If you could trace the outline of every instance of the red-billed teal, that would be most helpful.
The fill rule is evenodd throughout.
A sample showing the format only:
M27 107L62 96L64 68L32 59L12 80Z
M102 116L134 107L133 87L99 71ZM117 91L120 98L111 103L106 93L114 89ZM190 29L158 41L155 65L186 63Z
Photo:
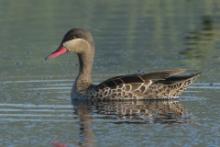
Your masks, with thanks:
M73 52L77 54L79 59L80 66L79 67L79 73L76 79L73 89L72 93L77 97L84 97L88 98L92 100L130 100L153 99L157 99L174 98L178 96L192 83L194 79L199 76L199 73L194 73L189 75L183 74L186 70L181 68L165 70L161 71L142 74L123 75L110 78L104 81L97 85L92 84L92 80L91 76L95 52L95 46L92 35L89 31L82 29L78 28L74 28L67 32L64 37L58 49L49 55L46 59L55 58L59 56L69 52Z

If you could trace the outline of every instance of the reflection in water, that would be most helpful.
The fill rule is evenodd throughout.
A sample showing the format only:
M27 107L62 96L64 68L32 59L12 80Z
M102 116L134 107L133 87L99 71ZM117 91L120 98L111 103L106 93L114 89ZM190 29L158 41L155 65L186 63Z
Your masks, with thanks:
M131 124L143 124L154 123L169 124L184 123L188 122L189 118L185 109L183 105L178 101L173 100L169 100L153 101L150 100L146 101L120 101L104 102L100 102L78 101L74 101L73 104L75 109L75 113L79 116L80 134L80 141L79 146L95 146L95 137L92 128L92 116L94 117L97 115L92 115L92 113L98 114L100 120L101 119L107 120L111 123L118 124L126 123L127 124L133 123Z
M213 23L214 23L212 17L208 15L204 15L206 16L201 17L201 26L196 30L189 33L186 37L186 46L185 50L184 50L179 53L185 56L183 57L186 57L188 62L194 65L194 67L203 65L202 62L206 61L206 57L207 59L211 53L212 55L212 50L214 50L213 46L215 46L216 39L218 39L218 34L219 30L216 29L218 28L214 28Z
M62 143L58 142L52 142L53 147L68 147L67 144Z
M207 16L209 15L205 16L204 16L202 20L203 20L202 25L203 23L203 27L202 30L206 31L212 31L213 29L213 22L211 16ZM210 32L206 35L212 35L211 32Z
M180 123L183 115L186 114L185 110L182 104L181 104L177 101L169 100L163 101L165 100L157 101L153 100L150 100L146 101L135 101L115 102L106 102L98 103L94 104L96 112L100 114L105 115L105 119L110 119L114 118L116 119L114 123Z
M200 45L203 45L211 42L208 42L213 40L214 31L213 33L213 25L212 18L209 16L203 16L202 19L201 27L200 29L193 32L190 32L186 37L186 41L187 49L182 52L184 54L188 56L189 57L202 57L206 55L203 53L207 53L206 52L202 50L205 50L209 48L201 48L202 46Z
M79 116L80 122L80 141L79 145L83 147L85 146L86 147L91 147L95 146L94 138L94 134L92 130L92 117L93 116L89 115L89 109L86 104L82 103L78 105L78 107L77 111Z

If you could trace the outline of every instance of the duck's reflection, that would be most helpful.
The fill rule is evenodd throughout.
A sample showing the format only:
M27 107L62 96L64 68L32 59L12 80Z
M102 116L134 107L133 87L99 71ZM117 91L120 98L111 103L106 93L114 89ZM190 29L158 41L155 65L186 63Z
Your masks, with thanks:
M183 120L182 119L184 115L185 117L186 112L182 104L181 104L177 101L172 101L168 100L164 101L165 100L157 101L153 100L151 101L147 100L149 101L136 101L116 102L107 102L97 103L93 104L97 113L105 116L104 119L108 119L117 118L112 122L117 123L178 123Z
M188 122L189 118L187 117L187 113L183 105L178 101L170 100L162 101L151 101L123 101L101 102L79 101L73 101L74 108L75 113L79 116L80 132L80 141L79 145L89 147L95 146L95 136L92 129L92 120L96 121L96 118L101 119L106 122L117 124L127 123L127 124L131 123L142 124L154 123L169 124L184 123Z
M87 104L86 102L79 102L81 103L77 103L77 107L76 108L78 109L75 109L79 117L80 131L80 139L79 146L86 147L94 147L95 145L95 141L94 134L92 130L92 115L90 115L90 109Z

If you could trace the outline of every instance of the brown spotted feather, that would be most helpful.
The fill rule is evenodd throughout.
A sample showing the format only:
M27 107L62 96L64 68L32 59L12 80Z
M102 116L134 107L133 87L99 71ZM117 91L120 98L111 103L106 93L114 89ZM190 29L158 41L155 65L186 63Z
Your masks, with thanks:
M199 74L194 74L186 76L177 75L185 71L184 69L178 69L176 70L168 70L160 72L156 72L147 74L139 74L123 76L119 76L111 78L105 81L94 87L93 91L92 96L93 97L100 100L116 100L143 99L156 99L173 98L179 96L192 82L198 75Z

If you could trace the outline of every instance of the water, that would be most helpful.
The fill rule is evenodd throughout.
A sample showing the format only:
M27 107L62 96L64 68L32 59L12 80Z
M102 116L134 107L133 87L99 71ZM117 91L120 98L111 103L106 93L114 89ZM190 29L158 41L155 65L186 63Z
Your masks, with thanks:
M219 69L220 57L219 43L220 27L220 2L216 0L183 0L179 1L171 0L151 0L135 1L131 0L123 1L114 0L108 1L95 0L83 1L68 0L64 1L54 0L21 0L17 2L10 0L1 0L0 5L0 28L1 45L0 64L0 146L12 147L16 146L55 146L62 143L70 146L121 146L168 146L211 146L209 147L220 146L220 106L219 92L220 86ZM48 61L43 60L50 52L56 49L66 31L73 27L82 27L91 30L95 38L97 48L93 76L95 84L115 75L142 72L147 72L155 70L177 67L182 67L202 71L202 75L197 82L189 88L179 100L171 101L153 101L106 103L90 103L84 102L71 104L70 91L78 70L78 61L74 55L68 55Z

